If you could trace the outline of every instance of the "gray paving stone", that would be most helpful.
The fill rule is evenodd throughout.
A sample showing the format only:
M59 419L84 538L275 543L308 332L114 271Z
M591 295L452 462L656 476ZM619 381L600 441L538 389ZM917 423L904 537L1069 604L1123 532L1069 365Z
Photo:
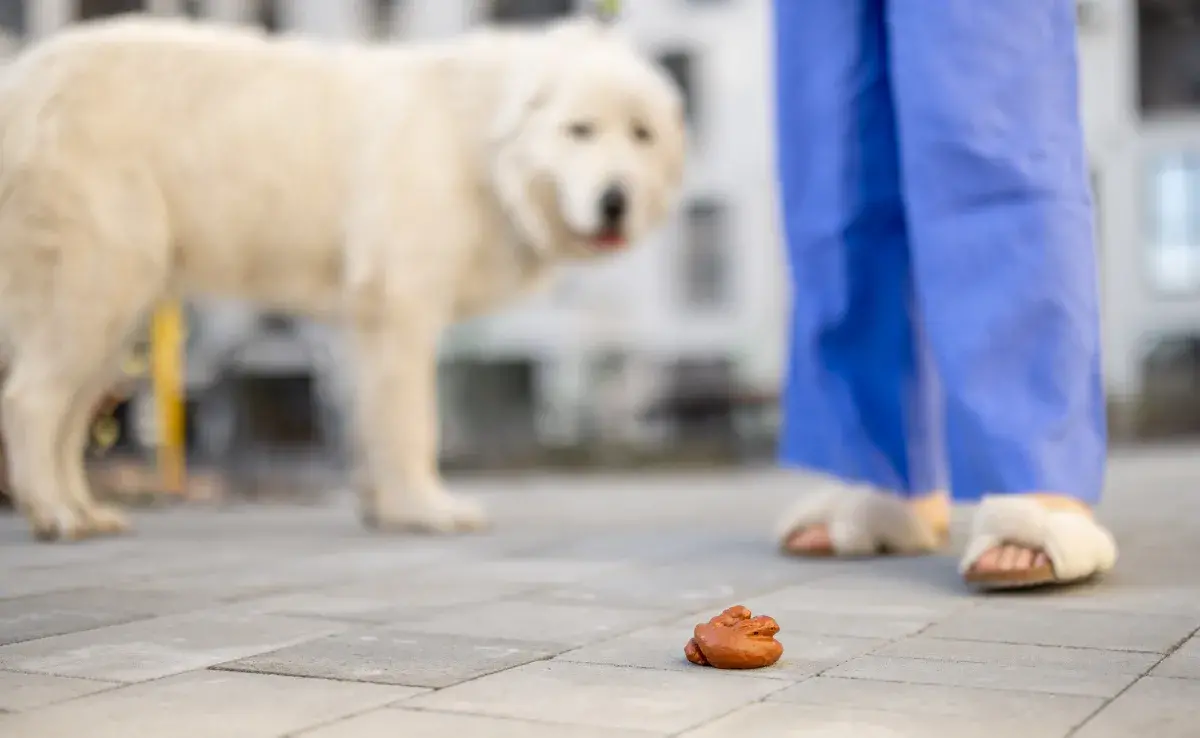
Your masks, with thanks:
M19 712L92 693L114 688L116 683L36 674L0 671L0 711Z
M1152 672L1152 676L1174 677L1200 680L1200 636L1195 636L1168 657Z
M685 673L566 662L541 662L523 666L412 699L411 707L612 729L676 732L698 726L719 715L755 701L784 686L780 681L765 679L732 679L711 669Z
M549 559L570 559L580 561L623 562L643 566L681 561L709 551L713 548L712 536L690 531L626 531L614 530L602 535L575 535L568 538L545 542L526 551L528 555Z
M349 572L354 572L350 560L340 564L296 557L264 562L250 562L198 572L173 573L145 580L146 586L168 590L184 591L223 601L235 601L305 588L343 583Z
M480 604L469 608L433 608L397 621L396 626L412 632L449 634L478 633L497 638L524 641L559 643L576 646L604 639L668 619L673 613L653 610L507 600Z
M413 608L393 604L383 597L372 597L367 595L334 593L318 590L306 590L277 594L258 595L239 601L228 609L247 616L260 615L290 616L294 617L343 621L349 624L383 624L400 615L410 612Z
M790 587L752 598L743 604L756 612L764 612L778 618L774 613L796 613L813 612L842 615L878 617L917 622L929 622L978 605L978 601L955 593L937 590L909 589L899 586L883 589L866 586L862 588L829 588L819 581ZM852 582L854 577L847 574L844 581Z
M0 716L0 736L49 738L217 738L275 738L413 696L421 691L403 687L335 682L279 676L199 671L89 696L26 713Z
M556 660L681 671L691 671L698 668L684 658L683 648L692 635L692 628L682 624L650 628L564 653ZM740 676L798 681L853 658L881 645L884 641L876 639L813 635L782 631L777 638L785 646L783 658L772 667L752 670L726 672L731 677Z
M83 589L0 601L0 646L13 643L143 619L197 607L206 600L192 595L128 589Z
M781 626L793 631L815 634L885 639L894 639L918 633L930 625L930 621L921 619L891 618L872 615L825 613L813 611L775 614L765 610L758 610L757 613L770 614L780 621Z
M1076 733L1074 738L1129 738L1133 736L1151 736L1155 738L1195 738L1200 724L1200 681L1146 677L1110 703Z
M36 572L47 572L57 569L72 569L99 564L109 565L134 553L140 547L130 538L116 537L92 541L96 544L85 547L69 546L32 546L25 520L14 512L7 515L0 514L0 530L6 529L13 535L0 538L0 559L5 562L6 567L15 571Z
M950 661L874 656L868 655L849 662L827 672L828 676L921 684L939 685L1100 697L1113 697L1139 677L1131 674L1101 674L1078 668Z
M1018 716L1030 725L1039 725L1048 731L1066 732L1079 724L1105 703L1102 698L939 685L915 684L818 676L770 695L767 699L772 702L797 703L833 709L874 710L915 715L973 719L981 726L1010 720Z
M1143 675L1161 659L1159 654L1125 651L1111 651L1098 649L956 640L916 636L890 644L873 653L877 656L885 656L1013 666L1075 669L1102 675Z
M58 563L58 558L52 554L37 553L38 548L49 552L62 547L27 544L37 558L45 556L55 565L18 567L0 581L0 599L88 588L124 587L149 589L160 592L176 592L193 597L201 594L197 589L186 586L187 576L223 571L226 576L234 576L241 570L269 566L268 562L279 558L269 551L238 546L214 547L210 540L202 546L181 542L147 541L139 535L127 538L90 541L78 549L90 552L94 545L100 547L95 558L84 557L71 563ZM120 543L121 555L107 554L108 547ZM0 560L5 560L5 555L0 552Z
M14 670L124 682L142 681L209 666L338 632L343 627L329 622L279 617L253 617L232 615L215 611L202 611L106 627L0 647L0 667Z
M966 602L977 599L957 573L957 558L953 552L947 551L940 554L911 557L884 557L865 562L861 560L842 560L834 566L829 566L830 562L818 559L829 572L808 582L811 587L823 591L848 591L872 594L879 598L926 597L936 599L956 599ZM956 527L956 535L964 538L970 521L968 515ZM956 508L955 515L961 515L966 511Z
M514 582L471 582L455 581L433 582L367 582L325 589L309 590L249 599L238 603L238 611L323 618L373 624L388 624L419 616L430 608L458 608L536 591L539 585Z
M974 717L931 714L920 715L856 708L776 703L761 703L747 706L697 729L683 733L679 738L727 738L732 735L756 738L962 738L967 735L973 738L1066 738L1066 729L1017 718L990 720L985 723Z
M374 578L382 582L390 578L411 578L415 572L470 557L470 541L462 549L454 551L428 545L364 546L355 540L329 550L329 541L312 541L302 546L301 531L295 531L297 539L279 547L255 534L246 540L230 541L213 555L199 549L192 554L193 566L180 568L159 567L144 563L145 572L138 579L142 586L171 591L185 591L223 600L236 600L305 588L331 587ZM283 521L296 512L283 507L278 511Z
M218 668L222 669L425 687L444 687L525 663L547 658L566 649L566 645L508 641L503 639L407 632L394 629L375 628L357 630L221 664Z
M472 562L470 566L458 572L442 571L433 572L429 575L438 581L499 582L547 585L559 585L591 577L615 575L627 568L623 563L615 561L593 561L564 558L551 559L520 557L512 557L503 559Z
M756 531L750 538L743 535L726 536L714 531L708 534L706 546L663 564L664 568L708 576L712 573L734 574L771 583L772 590L816 580L853 569L854 562L835 558L819 559L784 556L769 539L764 539L762 531Z
M1047 611L1043 609L1017 607L1011 604L1000 606L980 606L940 621L925 633L930 637L1028 644L1166 653L1172 649L1196 629L1196 618L1186 616L1064 610Z
M4 575L0 581L0 601L8 601L12 599L43 595L112 583L116 583L112 577L107 578L100 576L89 567L56 567L43 569L4 569Z
M397 709L382 709L363 714L311 731L298 734L297 738L445 738L450 735L456 738L651 738L666 734L531 722L506 718Z
M622 562L575 560L569 558L543 559L487 552L465 555L461 551L454 556L386 576L359 577L359 581L335 586L331 591L345 590L367 592L377 588L397 587L401 584L405 587L432 592L441 589L463 591L471 587L478 587L484 592L501 587L508 591L529 591L561 585L583 577L606 576L628 569ZM402 590L396 588L392 594L402 594Z
M1123 578L1134 580L1129 582L1115 581L1110 578L1052 593L1016 593L992 595L990 600L1030 609L1099 611L1191 616L1200 618L1200 586L1184 586L1177 583L1166 585L1149 585L1138 582L1137 577L1118 569Z
M548 600L614 606L665 608L683 612L711 606L726 606L741 599L785 586L795 581L800 576L786 568L757 569L725 563L707 564L701 560L677 565L647 568L635 568L599 577L580 579L575 583L548 590L539 596Z

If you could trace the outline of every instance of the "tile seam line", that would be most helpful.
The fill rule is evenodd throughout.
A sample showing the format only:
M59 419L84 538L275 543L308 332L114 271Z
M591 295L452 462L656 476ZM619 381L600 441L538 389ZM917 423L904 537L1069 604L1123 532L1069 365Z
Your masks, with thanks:
M1190 634L1179 641L1172 648L1140 675L1124 688L1110 698L1106 700L1095 710L1083 718L1080 723L1067 732L1066 738L1073 738L1084 728L1095 719L1110 705L1140 682L1167 659L1181 648L1186 643L1200 633L1200 626L1192 630Z

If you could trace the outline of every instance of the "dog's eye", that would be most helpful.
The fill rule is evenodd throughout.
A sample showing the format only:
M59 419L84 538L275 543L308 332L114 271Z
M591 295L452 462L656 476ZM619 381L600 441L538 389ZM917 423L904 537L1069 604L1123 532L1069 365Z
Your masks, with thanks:
M651 142L653 139L653 133L645 124L638 123L633 126L633 134L635 139L640 142L647 143Z
M585 140L591 138L594 133L594 126L588 122L576 122L568 125L568 132L574 139Z

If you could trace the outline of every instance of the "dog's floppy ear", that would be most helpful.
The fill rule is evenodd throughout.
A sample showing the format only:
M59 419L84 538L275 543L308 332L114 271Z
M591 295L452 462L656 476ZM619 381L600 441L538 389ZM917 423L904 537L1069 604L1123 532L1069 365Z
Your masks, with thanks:
M514 60L514 67L503 84L490 131L490 140L495 144L502 144L516 135L530 114L537 110L551 95L556 76L559 72L563 50L576 50L602 38L608 29L603 25L589 18L573 18L550 27L535 44L519 58Z
M502 85L499 98L489 132L489 139L493 145L502 145L515 137L529 116L546 102L550 94L553 69L548 53L531 53L528 58L521 60Z
M552 96L554 66L548 50L543 48L531 52L514 65L501 86L495 112L488 131L492 182L502 206L525 242L539 253L548 254L553 242L552 228L532 199L533 175L524 147L514 144L530 116Z

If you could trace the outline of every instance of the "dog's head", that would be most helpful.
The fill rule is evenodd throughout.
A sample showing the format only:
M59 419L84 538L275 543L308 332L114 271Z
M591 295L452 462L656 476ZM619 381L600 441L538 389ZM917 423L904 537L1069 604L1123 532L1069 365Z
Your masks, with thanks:
M679 193L684 165L685 129L681 94L668 75L643 57L613 30L590 21L573 21L554 27L535 40L509 73L491 128L492 170L497 193L525 239L543 253L573 256L612 252L640 239L664 220Z

